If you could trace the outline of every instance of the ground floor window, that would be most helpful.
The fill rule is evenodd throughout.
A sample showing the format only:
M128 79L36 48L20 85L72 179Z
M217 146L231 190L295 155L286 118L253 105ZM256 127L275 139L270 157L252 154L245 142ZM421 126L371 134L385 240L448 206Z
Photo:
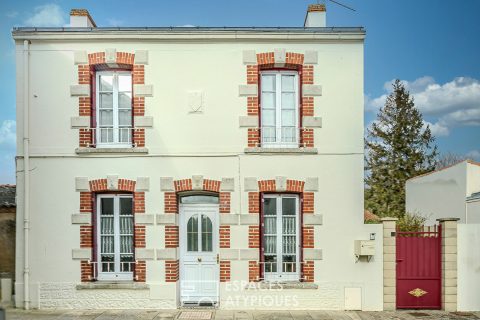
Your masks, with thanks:
M133 200L131 195L119 195L103 194L98 196L97 201L97 242L98 280L133 280L134 255L134 229Z
M263 198L263 215L262 232L263 244L262 248L263 252L263 256L264 276L266 281L292 281L299 280L299 258L300 246L299 235L299 199L297 195L285 194L266 194Z

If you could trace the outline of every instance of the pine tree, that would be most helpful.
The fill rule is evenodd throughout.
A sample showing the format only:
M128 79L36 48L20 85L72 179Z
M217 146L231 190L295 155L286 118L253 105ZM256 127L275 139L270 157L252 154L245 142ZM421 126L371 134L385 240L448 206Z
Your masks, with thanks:
M405 213L405 183L407 179L433 170L436 164L437 148L434 142L434 138L429 127L424 125L421 112L415 107L413 99L398 78L393 84L393 91L387 98L385 105L378 112L377 119L367 131L367 138L365 142L365 161L366 166L365 191L365 208L382 217L402 217Z

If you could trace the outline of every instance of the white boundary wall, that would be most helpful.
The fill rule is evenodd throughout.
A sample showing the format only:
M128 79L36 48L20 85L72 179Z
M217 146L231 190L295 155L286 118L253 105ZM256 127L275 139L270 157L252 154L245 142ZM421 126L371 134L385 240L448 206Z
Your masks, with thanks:
M458 224L458 259L457 263L458 269L458 311L475 311L480 310L480 234L480 224Z

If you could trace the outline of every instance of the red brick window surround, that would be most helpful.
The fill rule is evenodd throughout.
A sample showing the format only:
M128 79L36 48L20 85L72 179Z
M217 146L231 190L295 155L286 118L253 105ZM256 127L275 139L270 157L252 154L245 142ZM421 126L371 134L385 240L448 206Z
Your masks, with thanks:
M107 179L89 180L90 191L86 191L80 192L80 214L91 214L92 225L82 225L80 228L80 248L88 248L92 250L92 256L90 260L81 260L81 281L84 282L96 281L98 274L98 266L97 256L99 244L96 241L98 232L96 224L97 219L96 204L98 195L107 194L128 194L132 195L133 201L133 214L145 213L145 192L135 192L136 181L125 179L118 179L118 187L113 190L109 188ZM145 248L146 244L146 227L134 223L133 238L134 244L134 248ZM134 260L133 271L133 280L139 282L146 282L146 262L142 261Z
M96 135L99 135L97 123L97 112L98 104L96 100L97 93L96 74L103 71L128 72L131 76L132 87L131 92L132 96L131 111L131 125L132 129L124 129L122 133L124 139L128 135L132 146L137 147L145 147L145 128L135 128L134 116L145 116L145 97L135 97L133 90L134 84L144 84L144 65L140 65L134 64L135 55L133 53L121 52L116 52L116 56L115 63L107 62L105 52L88 53L88 64L84 64L78 65L78 85L90 85L90 96L83 96L79 97L79 116L90 117L90 128L79 128L79 147L89 147L93 148L97 147Z
M309 282L314 282L314 261L305 261L303 258L303 248L315 248L314 239L314 227L310 225L303 225L303 214L314 214L314 192L304 192L305 181L287 179L285 185L277 189L276 180L258 180L258 192L248 192L249 202L249 214L260 214L260 226L249 226L249 248L258 248L260 251L260 261L250 261L249 266L250 281L256 281L263 280L265 275L263 270L264 258L263 253L265 249L262 240L263 239L264 227L262 224L264 219L262 202L265 195L272 194L296 194L300 199L300 209L298 213L299 225L300 225L299 238L302 250L297 254L300 254L300 281Z
M173 180L174 191L164 192L164 210L165 214L179 214L179 198L182 193L195 191L212 193L218 195L219 201L219 214L229 214L231 209L231 192L221 191L221 180L203 179L201 188L194 188L192 178ZM165 228L165 248L175 248L179 247L179 227L166 225ZM179 280L179 260L167 260L165 263L165 282L175 282ZM220 248L230 248L230 226L219 226L219 244ZM220 282L225 282L230 281L230 261L224 260L220 260Z
M298 95L299 99L298 104L298 126L299 130L298 147L314 147L314 140L313 129L303 127L302 120L304 116L314 116L314 97L302 95L302 85L314 84L314 66L309 64L304 64L304 54L290 52L286 52L285 63L279 64L275 62L275 56L274 52L256 53L257 64L251 64L246 66L247 78L247 85L258 85L258 96L247 96L247 116L259 116L259 123L257 128L248 128L247 133L248 147L262 147L262 143L261 138L262 134L261 129L262 124L261 91L261 75L262 71L276 70L279 71L295 71L298 75Z

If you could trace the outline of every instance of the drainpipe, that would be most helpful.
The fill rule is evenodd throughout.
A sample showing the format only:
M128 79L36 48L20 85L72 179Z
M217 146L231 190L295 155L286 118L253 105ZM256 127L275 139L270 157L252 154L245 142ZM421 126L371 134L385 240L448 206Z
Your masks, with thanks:
M30 179L29 175L30 171L29 154L29 40L24 40L23 61L23 69L24 73L23 78L24 82L23 89L23 142L24 164L24 213L23 211L24 221L23 225L24 229L24 304L24 309L27 310L30 308L29 277L29 226L30 206L29 199Z

